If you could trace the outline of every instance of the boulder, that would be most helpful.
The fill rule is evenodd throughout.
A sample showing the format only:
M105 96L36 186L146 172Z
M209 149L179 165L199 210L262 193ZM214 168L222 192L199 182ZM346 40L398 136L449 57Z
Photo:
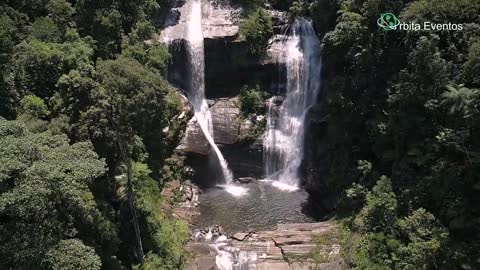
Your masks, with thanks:
M250 120L242 120L240 116L240 111L237 98L221 98L213 100L208 100L212 117L214 141L220 148L235 176L240 177L249 177L260 178L263 173L263 145L261 136L252 142L245 143L239 140L249 133L253 125L248 124ZM189 165L193 167L198 174L206 168L212 168L208 165L209 160L204 157L211 151L211 147L206 139L194 116L189 122L187 127L185 136L181 144L178 148L189 153L200 154L198 155L189 155ZM214 178L214 176L209 176L209 172L203 172L204 178ZM244 125L241 123L248 123Z
M235 233L231 238L238 241L242 241L250 234L246 233L238 232L240 233Z
M212 119L214 140L216 144L224 145L227 144L233 144L237 142L239 138L240 122L240 110L237 104L238 104L237 98L222 98L215 100L209 100ZM185 136L179 149L186 151L205 155L208 154L211 148L194 116L188 123Z
M214 139L217 144L232 144L238 141L239 136L240 116L240 111L237 98L220 98L210 107L212 118Z
M241 177L237 179L238 182L244 184L250 183L250 182L254 181L254 178L252 177Z
M192 117L188 123L186 128L185 135L177 149L182 151L195 153L204 155L208 154L211 148L202 131L195 117Z

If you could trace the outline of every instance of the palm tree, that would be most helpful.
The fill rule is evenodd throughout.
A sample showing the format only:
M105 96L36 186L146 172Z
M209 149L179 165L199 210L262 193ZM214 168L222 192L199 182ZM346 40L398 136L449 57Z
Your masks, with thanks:
M458 85L446 85L447 90L440 95L443 99L440 104L449 106L449 114L460 114L461 117L466 119L471 118L476 111L478 109L476 105L479 99L480 95L480 91L477 89L471 89L466 87L462 84Z

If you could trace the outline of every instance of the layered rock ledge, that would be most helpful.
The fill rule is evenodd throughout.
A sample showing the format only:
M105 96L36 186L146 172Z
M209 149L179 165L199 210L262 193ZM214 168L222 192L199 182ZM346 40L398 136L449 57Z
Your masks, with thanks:
M186 246L191 255L187 268L189 270L212 270L221 269L231 263L234 269L281 270L326 269L333 270L342 269L342 260L339 254L340 250L337 227L329 222L321 222L317 223L289 224L279 224L276 230L255 232L237 233L231 236L222 235L221 230L217 227L212 230L194 232L191 240Z

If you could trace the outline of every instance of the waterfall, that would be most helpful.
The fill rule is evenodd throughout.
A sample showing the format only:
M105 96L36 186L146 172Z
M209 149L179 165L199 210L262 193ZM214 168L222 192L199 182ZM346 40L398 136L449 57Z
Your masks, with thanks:
M186 39L189 43L188 49L189 71L190 76L189 81L188 97L194 108L194 114L201 129L209 143L213 149L219 161L221 167L224 180L228 184L233 182L233 176L224 157L216 144L215 144L213 136L212 116L205 98L205 83L204 74L205 70L204 51L204 40L202 26L202 5L201 0L192 0L190 4L190 11L187 24L187 32Z
M264 161L266 178L270 180L276 180L275 184L282 189L296 189L300 186L299 168L303 157L305 121L306 112L316 101L320 88L320 73L321 67L320 44L310 21L303 19L295 21L290 28L289 33L284 45L283 53L286 60L286 92L282 104L277 109L277 98L273 97L269 100L267 118L267 125L264 137Z

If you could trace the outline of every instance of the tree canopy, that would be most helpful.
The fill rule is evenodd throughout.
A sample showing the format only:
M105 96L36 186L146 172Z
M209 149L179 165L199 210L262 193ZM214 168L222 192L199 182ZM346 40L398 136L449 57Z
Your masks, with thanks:
M8 0L0 4L0 230L0 269L130 269L143 262L146 269L161 262L163 269L178 269L184 262L184 243L187 238L185 225L159 207L163 202L160 193L167 181L182 180L186 175L183 159L174 155L173 151L181 139L189 117L179 117L183 112L181 96L165 79L163 75L170 56L165 46L153 40L158 31L151 20L161 9L157 0L128 1ZM142 242L146 256L140 256L133 247ZM141 234L134 238L130 232L138 226Z

